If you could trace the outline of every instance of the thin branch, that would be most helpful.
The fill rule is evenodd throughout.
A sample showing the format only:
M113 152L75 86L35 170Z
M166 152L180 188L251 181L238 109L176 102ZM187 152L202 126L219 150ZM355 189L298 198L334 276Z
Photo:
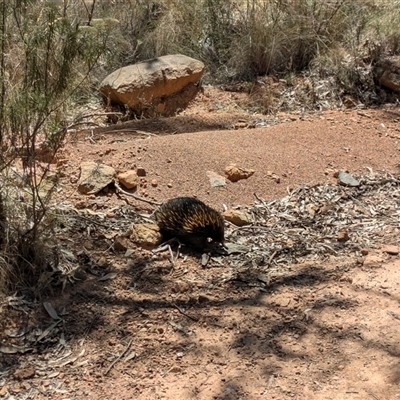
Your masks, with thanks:
M114 360L104 372L103 375L107 375L109 372L120 359L126 354L130 347L132 343L133 339L131 339L128 344L124 351Z
M146 202L146 203L159 206L163 203L158 202L143 198L139 196L132 193L127 192L122 189L117 182L114 182L115 186L119 192L132 197L140 201Z

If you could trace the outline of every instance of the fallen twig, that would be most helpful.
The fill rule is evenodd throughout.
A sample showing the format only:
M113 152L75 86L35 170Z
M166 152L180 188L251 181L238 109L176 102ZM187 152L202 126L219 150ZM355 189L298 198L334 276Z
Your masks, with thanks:
M176 309L183 315L192 320L198 322L199 320L198 318L194 317L191 316L185 313L180 307L175 304L173 304Z
M154 205L160 206L162 203L158 202L143 198L137 195L125 191L119 186L117 182L114 182L115 186L119 192L132 197L140 201L141 201Z
M103 375L107 375L109 372L118 361L126 354L130 347L132 343L133 339L131 339L128 344L124 351L114 360L104 372Z

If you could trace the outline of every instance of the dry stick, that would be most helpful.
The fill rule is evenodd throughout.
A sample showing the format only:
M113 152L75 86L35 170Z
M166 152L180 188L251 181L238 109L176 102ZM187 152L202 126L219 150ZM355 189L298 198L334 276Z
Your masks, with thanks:
M130 347L132 343L133 339L131 339L128 344L124 351L114 360L104 372L103 374L104 376L108 374L109 372L118 361L126 354Z
M175 304L172 305L176 308L177 308L177 309L181 314L194 321L198 322L199 320L198 318L194 317L191 316L185 313L180 307Z
M136 129L132 129L127 128L123 129L118 129L118 132L132 132L137 133L143 135L153 136L157 137L158 135L153 133ZM106 131L102 133L107 133L107 131Z
M364 388L365 391L372 397L376 400L379 400L379 397L377 396L372 392Z
M277 252L278 251L274 251L274 253L270 256L268 260L268 264L270 264L275 256L276 256Z
M262 199L254 192L253 194L256 199L261 203L264 205L267 203Z
M138 200L141 201L154 205L160 206L162 203L146 199L136 195L135 194L124 191L118 184L117 182L114 182L115 186L119 192L123 193L124 194L133 197Z
M125 115L121 112L94 112L96 113L92 113L83 115L80 117L81 119L90 118L98 116L111 116L109 115L117 116L121 116Z

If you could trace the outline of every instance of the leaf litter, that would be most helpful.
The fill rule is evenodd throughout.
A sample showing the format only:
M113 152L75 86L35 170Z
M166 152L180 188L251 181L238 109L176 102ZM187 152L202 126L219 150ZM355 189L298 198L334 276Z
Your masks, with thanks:
M254 205L245 209L253 218L253 225L238 228L231 225L226 228L228 247L226 254L211 254L206 263L204 256L198 260L199 268L218 268L221 272L205 283L209 288L216 287L235 281L265 291L272 283L294 274L293 270L297 264L322 260L331 257L355 255L362 260L361 250L378 248L383 242L396 241L400 232L400 180L394 175L385 172L375 173L371 170L368 175L355 176L360 186L349 186L322 184L311 186L305 185L290 191L283 199L266 202L258 198ZM66 322L59 317L57 312L48 301L42 304L53 321L45 330L24 333L24 346L4 344L0 349L5 354L10 354L30 352L38 342L50 349L56 341L64 344L59 348L56 358L51 361L31 358L30 363L35 365L38 372L50 378L56 377L56 372L67 366L74 367L87 365L87 360L78 361L86 352L85 348L72 350L64 336ZM103 212L88 212L56 204L52 210L61 214L66 222L60 234L68 235L68 230L86 230L90 226L89 235L93 241L102 238L99 251L103 253L112 246L114 236L109 232L120 233L128 229L132 223L141 222L144 218L129 208L114 209L115 217L106 219ZM73 263L67 261L76 258L82 263L80 256L74 254L74 248L64 241L64 256L57 267L61 277L70 274ZM128 354L132 341L123 350L103 371L106 376L118 361L135 361L141 355L136 350ZM20 308L26 313L27 302L20 297L12 296L6 300L9 307ZM192 335L192 329L170 318L168 324L185 336ZM102 276L98 281L114 280L117 273L111 272ZM158 255L148 260L143 271L149 268L148 264L160 262ZM306 321L312 318L308 307L304 312ZM54 383L54 391L59 392L60 388ZM187 317L196 323L198 317ZM338 300L326 298L325 302ZM234 251L236 245L240 251Z

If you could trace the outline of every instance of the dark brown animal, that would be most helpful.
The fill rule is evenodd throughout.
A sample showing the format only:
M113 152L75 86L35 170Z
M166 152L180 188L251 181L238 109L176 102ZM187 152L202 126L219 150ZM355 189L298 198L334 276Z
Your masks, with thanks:
M155 213L155 219L158 224L164 240L175 238L184 243L199 248L203 248L211 241L220 243L224 243L224 220L221 214L198 199L190 197L179 197L170 200L163 204Z

